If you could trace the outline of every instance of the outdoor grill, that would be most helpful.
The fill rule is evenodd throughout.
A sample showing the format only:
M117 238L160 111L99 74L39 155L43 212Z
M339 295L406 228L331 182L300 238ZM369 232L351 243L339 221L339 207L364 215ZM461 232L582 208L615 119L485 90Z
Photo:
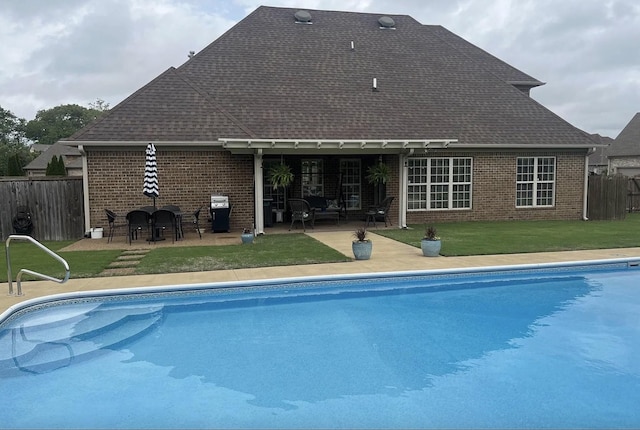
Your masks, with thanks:
M230 232L230 225L231 205L230 207L228 196L220 195L211 195L211 208L210 208L212 223L212 232Z

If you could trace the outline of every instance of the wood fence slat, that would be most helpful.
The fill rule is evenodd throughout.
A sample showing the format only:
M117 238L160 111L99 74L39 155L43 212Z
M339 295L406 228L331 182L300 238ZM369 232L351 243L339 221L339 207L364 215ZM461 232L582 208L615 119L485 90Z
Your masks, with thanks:
M0 236L5 240L9 235L14 233L13 222L18 206L28 206L31 212L34 227L33 236L38 240L73 240L82 238L85 234L82 178L69 177L61 178L44 178L13 178L0 180Z

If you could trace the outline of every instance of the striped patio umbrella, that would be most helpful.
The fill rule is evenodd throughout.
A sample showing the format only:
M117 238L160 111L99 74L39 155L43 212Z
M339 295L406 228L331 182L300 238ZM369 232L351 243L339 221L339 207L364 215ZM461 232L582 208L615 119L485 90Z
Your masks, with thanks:
M146 158L144 180L143 194L153 198L153 203L154 209L156 205L155 201L158 196L159 198L159 189L155 146L151 143L149 143L146 148Z

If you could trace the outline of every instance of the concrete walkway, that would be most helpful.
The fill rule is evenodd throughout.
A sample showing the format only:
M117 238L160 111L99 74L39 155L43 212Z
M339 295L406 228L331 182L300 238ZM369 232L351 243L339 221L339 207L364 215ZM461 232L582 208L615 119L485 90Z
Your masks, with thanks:
M48 281L32 281L23 283L23 297L7 296L8 288L7 282L0 284L0 312L17 303L37 297L65 292L85 291L107 289L201 283L325 275L403 271L410 270L423 270L529 264L635 257L640 257L640 247L581 251L516 254L458 257L439 257L431 258L423 257L420 249L378 235L370 231L369 236L373 242L373 253L370 260L337 263L225 270L164 274L103 277L95 278L71 279L63 285ZM308 235L353 259L351 244L353 238L353 231L332 231L318 232L307 230Z

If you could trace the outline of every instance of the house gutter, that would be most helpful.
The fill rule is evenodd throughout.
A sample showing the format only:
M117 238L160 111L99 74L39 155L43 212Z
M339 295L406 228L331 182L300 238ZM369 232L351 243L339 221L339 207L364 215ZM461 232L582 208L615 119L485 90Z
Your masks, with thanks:
M83 197L84 219L84 229L85 235L90 229L90 214L89 197L88 174L88 170L87 155L84 149L83 145L78 145L78 149L81 155L82 159L82 171Z
M584 172L583 195L583 215L582 217L584 221L588 221L587 213L588 185L588 175L589 177L588 168L588 157L596 151L596 147L593 147L588 150L586 156L585 154Z

